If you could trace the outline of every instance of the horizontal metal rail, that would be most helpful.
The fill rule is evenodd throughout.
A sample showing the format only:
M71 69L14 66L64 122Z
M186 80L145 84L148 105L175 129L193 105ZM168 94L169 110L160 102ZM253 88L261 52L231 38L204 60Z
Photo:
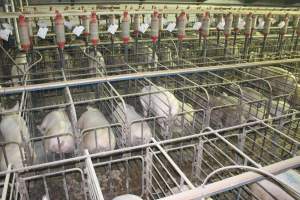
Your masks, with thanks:
M243 63L229 64L225 64L216 66L198 67L197 66L183 69L173 69L160 71L144 72L140 72L128 74L116 75L104 77L86 78L87 79L68 80L64 81L47 83L31 85L22 86L14 87L0 88L0 94L11 94L18 93L26 91L35 91L49 89L54 89L68 87L101 83L111 81L118 81L134 79L155 77L160 76L166 76L182 74L188 74L200 72L213 71L238 68L247 68L260 66L264 66L278 64L297 62L300 62L300 58L296 58L292 59L276 60L271 60L255 62Z

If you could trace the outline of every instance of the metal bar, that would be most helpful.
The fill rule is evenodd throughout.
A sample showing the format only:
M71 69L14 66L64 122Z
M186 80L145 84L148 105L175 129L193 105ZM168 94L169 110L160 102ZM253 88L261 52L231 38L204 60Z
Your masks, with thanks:
M17 22L17 18L23 13L21 13L17 15L13 18L13 20L15 32L16 41L18 46L19 51L21 48L20 42L19 31ZM16 12L15 11L14 1L12 0L10 0L12 11L12 12ZM1 17L1 12L0 15Z
M245 63L227 64L215 66L199 67L194 67L182 69L172 69L161 71L145 72L141 72L129 74L116 75L105 77L97 77L84 79L70 80L58 82L53 82L49 83L39 84L23 86L4 88L0 88L0 94L8 94L19 93L25 91L34 91L48 89L52 89L76 86L92 84L105 82L110 81L117 81L134 79L155 77L160 76L166 76L182 74L187 74L201 72L211 71L215 71L229 69L244 68L251 67L264 66L278 64L288 63L295 62L299 62L300 58L293 58L295 59L273 60L269 60L257 62Z
M95 191L95 195L98 197L95 199L100 200L104 200L104 199L100 186L95 170L93 166L91 158L88 152L88 150L85 150L85 155L87 156L86 161L86 169L87 173L92 181L92 183L90 183Z
M11 177L11 173L8 173L5 178L4 185L3 190L2 188L2 193L1 200L5 200L8 198L6 198L9 185L10 177ZM12 169L12 165L10 164L9 164L7 169L10 170Z
M194 189L177 194L161 199L162 200L179 200L183 199L188 200L200 199L209 196L224 192L247 184L259 181L264 179L264 176L253 172L247 172L242 174L232 177L216 182L209 184L204 187L201 186ZM268 172L272 174L278 174L290 169L298 168L300 165L300 156L298 156L293 158L275 163L265 167L259 169L261 169Z

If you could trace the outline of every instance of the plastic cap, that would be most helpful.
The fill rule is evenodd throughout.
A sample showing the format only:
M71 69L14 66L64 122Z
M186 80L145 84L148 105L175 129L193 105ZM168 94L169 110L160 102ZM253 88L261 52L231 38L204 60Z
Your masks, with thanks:
M25 16L24 15L20 15L19 18L19 22L23 23L24 21L25 23Z

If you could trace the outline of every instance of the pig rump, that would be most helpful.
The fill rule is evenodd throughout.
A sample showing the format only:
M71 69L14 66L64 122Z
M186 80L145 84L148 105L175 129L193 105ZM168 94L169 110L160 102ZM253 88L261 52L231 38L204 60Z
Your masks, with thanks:
M89 153L93 153L101 151L113 150L115 148L116 142L116 141L112 126L107 120L103 114L96 108L92 108L94 107L87 106L87 111L84 112L80 117L77 123L77 127L81 130L81 147L84 149L88 149Z
M114 134L110 126L110 125L106 126L102 126L85 129L81 132L82 138L81 148L86 149L91 153L106 151L115 149L116 143Z
M41 125L36 127L41 133L41 134L45 136L43 139L46 150L46 152L51 151L49 152L60 153L69 153L73 152L75 148L74 138L72 131L72 126L67 114L64 110L56 110L47 114L44 118Z
M44 136L42 140L43 140L45 145L46 151L46 153L51 152L58 153L56 154L63 153L71 153L74 151L75 145L74 138L72 133L62 133L64 134L59 134ZM40 130L39 126L37 126L39 130Z
M129 146L134 146L138 145L145 144L149 143L151 141L152 133L150 128L147 122L147 119L137 119L139 120L135 120L130 123L130 127L128 133L127 132L126 144Z

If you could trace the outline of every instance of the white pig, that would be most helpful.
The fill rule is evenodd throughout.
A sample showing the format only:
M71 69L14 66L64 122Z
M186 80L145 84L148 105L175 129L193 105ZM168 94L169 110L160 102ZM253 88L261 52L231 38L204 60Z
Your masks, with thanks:
M150 142L152 135L151 130L147 122L143 121L143 117L139 115L136 111L133 106L126 104L125 103L126 109L126 113L124 113L123 106L120 102L116 107L115 111L113 113L114 118L120 123L126 122L125 127L126 127L125 132L126 136L127 146L134 145L132 146L148 143Z
M3 116L0 125L0 130L6 142L14 142L21 143L23 142L22 138L23 136L25 141L28 141L30 137L28 129L24 120L18 113L19 107L19 102L17 102L17 103L13 108L6 110L2 109L2 111L9 112Z
M1 111L10 112L3 115L0 125L0 130L2 134L3 138L3 142L7 144L3 145L6 156L7 154L8 163L6 163L2 147L0 150L0 169L4 171L9 163L13 164L13 168L19 168L24 166L22 160L25 159L23 151L25 150L21 146L21 144L28 141L30 137L28 129L24 120L18 113L19 107L19 102L12 108L7 110L1 108ZM32 149L30 147L29 151L32 153ZM36 155L33 155L33 160ZM23 154L23 159L21 158Z
M83 133L84 135L82 139L82 148L84 149L88 149L89 153L94 153L98 151L103 151L112 150L115 148L116 142L114 133L106 127L106 128L97 129L95 134L95 129L93 129L89 131ZM77 127L82 130L90 129L92 128L105 126L109 126L109 123L103 114L96 108L92 108L94 107L87 106L87 111L83 113L78 121Z
M179 101L177 99L171 92L167 91L160 91L162 90L166 90L162 87L146 86L140 91L143 93L150 93L152 94L147 94L140 96L140 101L143 108L144 117L145 115L146 117L149 110L154 116L159 117L165 117L171 124L167 123L165 119L161 118L157 119L160 126L164 132L164 134L167 134L170 126L173 126L174 119L179 111L180 109Z
M123 194L125 195L121 195L114 198L111 200L144 200L138 196L130 194Z
M45 118L43 120L41 125L37 127L41 134L47 136L53 136L61 134L67 134L65 133L73 134L71 123L68 117L66 112L62 109L58 109L47 114ZM74 142L74 138L70 135L66 135L64 136L54 137L50 138L45 141L46 145L46 149L47 153L48 151L56 153L70 153L74 151L75 146ZM58 139L59 137L59 141L58 143Z

